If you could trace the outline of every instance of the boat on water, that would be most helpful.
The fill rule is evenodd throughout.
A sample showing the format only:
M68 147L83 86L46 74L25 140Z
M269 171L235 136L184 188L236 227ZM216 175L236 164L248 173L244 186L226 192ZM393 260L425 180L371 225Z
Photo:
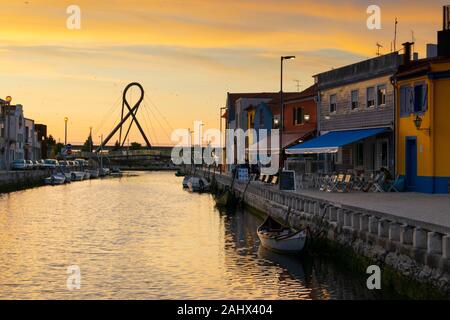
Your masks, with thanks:
M191 177L189 176L185 176L182 182L183 188L188 188L188 183Z
M48 185L60 185L65 183L66 181L66 179L64 175L62 174L52 174L51 176L44 179L44 183Z
M210 184L205 178L195 177L191 177L188 182L187 184L188 184L189 191L194 192L202 192L209 191L210 185Z
M85 170L84 173L84 178L82 179L86 180L89 180L91 176L90 172L89 170Z
M184 176L185 176L185 173L181 172L182 171L177 171L175 174L175 176L179 177Z
M120 168L116 167L113 167L110 172L110 175L113 176L119 177L123 175L122 170L121 172Z
M72 171L71 174L71 180L74 181L82 181L84 179L85 175L86 174L82 171Z
M90 178L93 179L95 179L99 177L99 173L100 174L98 169L92 169L88 170L90 174Z
M270 250L281 253L297 254L303 250L305 246L307 238L307 233L306 229L302 230L296 230L282 225L269 215L263 223L257 228L257 234L261 242L261 245Z

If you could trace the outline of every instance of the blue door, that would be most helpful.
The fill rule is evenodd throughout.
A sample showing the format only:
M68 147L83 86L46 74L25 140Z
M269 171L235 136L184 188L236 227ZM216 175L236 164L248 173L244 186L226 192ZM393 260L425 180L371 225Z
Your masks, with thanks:
M406 186L408 191L416 191L417 171L417 141L415 137L406 137L406 166L405 170L406 176Z

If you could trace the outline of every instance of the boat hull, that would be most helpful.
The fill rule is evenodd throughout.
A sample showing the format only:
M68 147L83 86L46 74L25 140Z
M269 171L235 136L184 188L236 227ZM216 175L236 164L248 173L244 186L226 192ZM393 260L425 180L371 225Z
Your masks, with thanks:
M276 252L292 254L297 254L301 252L304 248L306 243L307 236L306 231L301 231L293 234L289 237L284 237L281 239L277 238L277 237L263 231L258 230L258 236L261 242L262 246L268 249Z

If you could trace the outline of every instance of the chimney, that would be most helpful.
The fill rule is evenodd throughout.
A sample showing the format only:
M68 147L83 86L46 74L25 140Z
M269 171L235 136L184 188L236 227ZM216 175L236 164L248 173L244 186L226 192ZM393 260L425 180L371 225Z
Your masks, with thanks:
M450 57L450 5L448 5L443 7L443 29L442 31L438 31L438 53L437 51L438 56L443 57Z
M426 57L427 59L437 57L437 44L427 44L426 47Z
M412 50L411 52L412 45L415 43L411 42L406 42L402 44L404 49L403 60L403 64L408 64L411 62L411 58Z

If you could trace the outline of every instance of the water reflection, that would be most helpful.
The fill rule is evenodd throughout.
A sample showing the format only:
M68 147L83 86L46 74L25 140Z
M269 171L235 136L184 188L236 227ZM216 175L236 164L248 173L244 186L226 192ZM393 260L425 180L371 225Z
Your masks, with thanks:
M210 194L192 194L181 189L181 179L169 172L152 172L119 179L94 180L53 187L48 186L0 196L0 298L47 299L312 299L374 298L364 286L365 281L341 271L328 261L308 257L300 258L283 256L260 248L255 229L260 222L254 215L240 211L230 214L219 213ZM71 291L66 288L67 267L71 265L77 265L81 268L82 282L81 289Z

